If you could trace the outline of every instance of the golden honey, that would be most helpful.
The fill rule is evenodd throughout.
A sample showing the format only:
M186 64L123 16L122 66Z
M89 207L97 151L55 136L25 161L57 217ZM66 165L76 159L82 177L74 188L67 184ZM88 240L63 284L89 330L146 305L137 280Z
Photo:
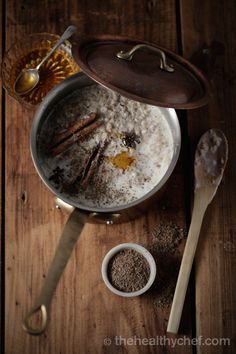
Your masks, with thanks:
M79 71L79 68L70 54L63 51L59 49L53 53L49 59L45 62L39 70L40 79L38 83L34 89L28 93L20 96L26 101L31 104L36 105L42 101L42 100L51 89L62 80L73 74L77 71ZM46 56L50 49L43 48L41 49L37 49L30 52L23 57L19 59L16 63L12 68L12 83L13 87L16 79L20 73L22 69L36 68L36 67L42 60Z
M131 156L125 151L118 154L113 157L109 157L110 162L117 168L119 168L123 170L124 171L128 169L135 160L135 158Z

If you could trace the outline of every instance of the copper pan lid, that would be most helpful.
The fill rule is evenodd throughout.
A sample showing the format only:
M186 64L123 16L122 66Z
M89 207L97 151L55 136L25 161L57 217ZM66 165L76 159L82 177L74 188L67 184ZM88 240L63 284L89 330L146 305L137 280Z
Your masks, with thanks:
M98 36L100 37L87 38L80 40L78 44L72 46L72 53L75 59L85 74L100 84L117 92L122 95L131 99L153 105L181 109L191 109L203 106L208 102L209 94L209 87L206 78L197 68L184 58L166 49L147 42L118 36Z

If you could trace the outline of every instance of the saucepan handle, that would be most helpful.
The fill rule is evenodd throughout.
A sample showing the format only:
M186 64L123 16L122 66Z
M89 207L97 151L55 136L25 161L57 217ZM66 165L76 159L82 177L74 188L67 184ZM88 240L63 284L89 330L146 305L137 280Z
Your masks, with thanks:
M122 50L116 54L119 59L122 59L131 61L135 52L139 50L141 50L155 53L159 55L160 57L160 69L169 72L174 72L174 68L171 64L169 65L167 64L166 59L165 53L162 50L152 46L144 44L141 44L134 46L132 49L126 52Z
M86 220L84 215L77 209L74 210L69 217L62 234L58 245L52 262L49 269L45 282L39 295L34 305L24 319L22 324L24 330L28 333L32 335L39 335L43 333L46 329L48 323L50 306L53 295L58 283L61 276L64 270L72 252L73 248L81 233ZM33 328L29 323L33 316L40 311L41 313L41 324L39 328Z

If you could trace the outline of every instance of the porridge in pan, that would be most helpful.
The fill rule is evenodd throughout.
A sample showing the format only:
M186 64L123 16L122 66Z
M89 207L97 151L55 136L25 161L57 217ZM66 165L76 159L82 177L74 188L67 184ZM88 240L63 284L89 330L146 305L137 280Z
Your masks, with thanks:
M165 174L170 164L174 149L173 137L169 126L160 109L156 107L130 100L98 85L93 85L75 91L63 99L50 113L41 128L38 148L40 161L45 174L56 189L75 202L83 204L88 207L105 207L122 206L132 202L144 196L156 186Z

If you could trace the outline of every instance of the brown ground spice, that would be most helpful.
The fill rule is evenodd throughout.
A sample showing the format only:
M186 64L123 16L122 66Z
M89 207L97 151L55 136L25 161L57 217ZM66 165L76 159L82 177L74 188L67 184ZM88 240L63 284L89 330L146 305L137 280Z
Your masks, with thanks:
M126 292L130 292L137 291L143 288L147 284L150 274L150 268L148 263L146 259L138 252L134 250L130 249L126 249L119 252L115 255L113 257L109 263L108 268L108 276L111 283L115 288L121 291Z
M176 284L180 263L181 259L176 253L178 247L180 243L186 235L186 230L173 223L161 223L152 231L151 236L151 244L149 249L153 256L156 262L157 268L157 272L156 279L153 286L153 291L155 291L157 295L155 298L154 305L160 308L165 308L170 306L172 301Z

